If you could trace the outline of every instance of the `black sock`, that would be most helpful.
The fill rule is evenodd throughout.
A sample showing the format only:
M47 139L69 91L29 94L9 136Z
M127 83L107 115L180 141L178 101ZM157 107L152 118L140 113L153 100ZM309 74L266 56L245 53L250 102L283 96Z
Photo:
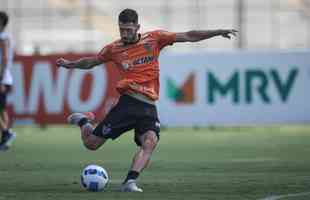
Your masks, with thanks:
M5 137L9 135L9 130L7 129L2 131L1 139L0 143L2 144L2 142L3 142Z
M78 123L79 126L81 127L88 123L90 121L86 118L82 118Z
M4 136L9 135L9 133L10 133L8 129L4 130L2 132L3 137Z
M126 183L128 180L136 180L138 177L139 176L139 172L131 170L128 172L128 173L126 178L124 182L122 183Z

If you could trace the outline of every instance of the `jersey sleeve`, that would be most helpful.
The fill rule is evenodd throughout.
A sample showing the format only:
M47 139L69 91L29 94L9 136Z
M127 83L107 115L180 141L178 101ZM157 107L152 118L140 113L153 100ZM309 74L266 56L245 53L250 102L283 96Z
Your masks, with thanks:
M172 45L176 40L176 33L172 32L165 31L163 30L158 30L160 31L156 31L155 33L160 49L164 48L165 46Z
M103 63L108 62L112 60L111 50L111 46L109 45L105 46L97 55L97 59L98 59L103 62Z

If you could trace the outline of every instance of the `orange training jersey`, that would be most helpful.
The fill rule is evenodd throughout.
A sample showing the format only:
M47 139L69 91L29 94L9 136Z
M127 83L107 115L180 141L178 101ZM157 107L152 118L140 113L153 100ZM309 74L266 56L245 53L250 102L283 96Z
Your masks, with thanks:
M175 33L160 30L150 32L140 35L140 39L137 43L124 46L122 42L118 40L104 47L97 56L102 62L114 62L116 66L120 69L121 79L117 84L117 89L120 94L129 93L139 93L149 98L154 101L159 98L159 64L158 59L161 49L168 45L172 45L175 41L176 37Z

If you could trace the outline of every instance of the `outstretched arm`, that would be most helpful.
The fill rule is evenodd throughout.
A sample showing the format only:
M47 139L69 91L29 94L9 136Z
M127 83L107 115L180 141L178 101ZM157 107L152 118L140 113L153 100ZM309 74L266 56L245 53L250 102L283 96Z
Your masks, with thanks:
M96 57L86 57L78 60L72 61L67 60L63 58L61 58L56 61L56 65L59 67L62 67L70 69L71 68L85 69L89 69L94 67L102 63L103 62Z
M217 36L221 36L226 38L231 39L231 36L236 36L237 31L233 29L221 29L217 30L196 30L185 32L176 33L176 41L174 42L196 42L207 39Z

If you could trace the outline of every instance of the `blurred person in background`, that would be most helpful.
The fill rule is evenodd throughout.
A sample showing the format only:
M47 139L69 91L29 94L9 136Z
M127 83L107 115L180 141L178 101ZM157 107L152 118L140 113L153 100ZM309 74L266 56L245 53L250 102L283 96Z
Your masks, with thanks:
M231 39L231 35L236 35L236 31L232 29L224 30L197 30L175 33L162 30L158 30L145 33L138 33L140 26L138 22L138 15L136 11L131 9L125 9L119 15L118 20L120 35L120 39L109 44L100 51L97 56L78 59L80 60L71 61L61 58L56 61L57 66L64 67L70 69L90 69L101 64L109 62L113 62L120 72L121 78L116 87L120 95L119 101L111 110L103 120L95 128L90 122L95 118L93 113L73 113L68 118L69 123L80 126L81 131L81 135L84 145L91 150L96 150L101 146L109 139L113 140L117 138L127 131L134 129L134 140L138 147L137 151L133 158L131 167L126 177L121 186L121 191L128 192L142 192L141 188L137 186L136 181L141 172L148 166L151 156L159 140L160 123L155 102L159 99L159 63L158 58L161 50L165 47L178 42L196 42L218 36Z
M2 135L1 136L0 146L0 150L6 150L9 148L16 137L16 134L12 132L9 128L9 119L8 114L6 110L7 96L11 89L13 82L12 73L11 75L10 69L13 63L13 46L12 41L9 35L4 31L9 21L9 18L6 12L0 10L0 127Z

